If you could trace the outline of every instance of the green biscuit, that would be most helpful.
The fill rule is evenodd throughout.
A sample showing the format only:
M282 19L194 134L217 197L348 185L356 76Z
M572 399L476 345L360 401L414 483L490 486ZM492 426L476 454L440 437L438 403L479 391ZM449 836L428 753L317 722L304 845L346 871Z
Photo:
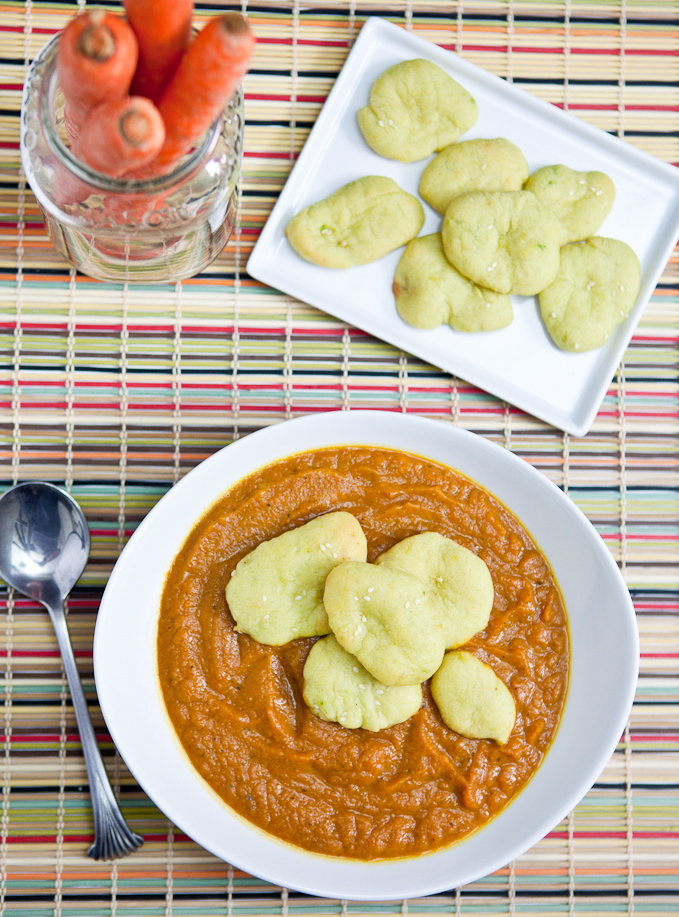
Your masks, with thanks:
M468 192L454 199L446 210L442 232L443 245L446 256L458 271L474 283L498 292L529 296L538 293L552 282L558 270L561 232L561 225L551 212L529 191Z
M612 208L615 197L615 185L607 175L599 171L577 172L564 165L553 165L541 169L532 174L524 184L524 188L534 193L543 204L555 215L562 225L563 229L561 244L583 240L591 236L597 231Z
M494 602L494 588L490 572L484 561L470 550L451 539L434 532L423 532L400 541L377 558L375 564L402 570L416 576L426 584L436 602L440 604L446 649L462 645L487 626Z
M419 200L401 189L392 179L381 176L365 176L344 186L325 199L309 206L293 217L286 227L286 236L297 253L310 262L330 268L344 269L374 261L405 244L417 235L424 222L424 210Z
M539 306L544 325L555 344L564 351L583 352L602 346L609 337L614 328L626 319L636 302L640 284L640 266L638 257L630 247L622 241L600 237L594 237L584 242L570 244L561 249L561 263L556 279L539 294Z
M226 598L238 632L247 633L260 643L271 645L282 645L294 639L327 634L330 630L323 602L323 592L326 576L334 566L349 560L365 561L367 556L366 537L357 519L347 511L325 513L305 524L262 543L239 561L226 588Z
M466 89L433 62L423 59L415 59L399 63L389 68L379 76L372 86L368 105L358 111L358 124L368 145L377 153L387 158L404 162L412 162L422 159L454 142L477 121L478 113L476 102Z
M445 148L425 169L422 175L419 188L421 196L440 213L444 213L453 199L463 193L474 191L507 191L520 190L529 173L527 161L522 151L510 141L503 138L468 140L453 144Z
M432 679L431 686L432 695L444 721L451 729L468 738L479 739L492 739L504 745L509 739L516 720L515 702L509 689L488 665L469 652L462 650L455 650L446 654L441 666Z
M426 585L415 576L401 571L359 562L347 562L335 567L327 576L323 599L330 627L340 645L359 660L371 675L384 684L399 686L419 684L431 676L439 666L445 650L444 632L439 607L432 600Z
M325 721L336 722L349 729L361 728L371 731L378 731L405 721L420 709L422 701L422 690L420 685L402 686L387 686L376 680L357 659L342 648L334 636L330 635L317 641L311 649L303 670L304 685L303 692L304 700L317 716Z
M455 330L465 332L477 332L495 330L509 325L513 319L513 310L510 296L479 287L465 278L450 264L443 251L440 232L414 239L407 245L397 268L392 287L398 312L403 319L411 325L423 329L433 329L446 322Z

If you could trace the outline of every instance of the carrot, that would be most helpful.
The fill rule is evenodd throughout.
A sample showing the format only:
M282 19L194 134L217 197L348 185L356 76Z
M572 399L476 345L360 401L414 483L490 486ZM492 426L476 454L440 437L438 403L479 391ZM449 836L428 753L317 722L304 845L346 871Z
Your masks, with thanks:
M91 111L71 149L72 154L82 163L90 168L115 178L128 177L127 173L155 158L164 141L164 126L161 117L151 101L143 97L132 98L102 103ZM61 206L72 205L83 201L93 193L92 186L74 175L66 166L59 164L53 185L54 200Z
M124 0L124 6L128 21L136 36L139 49L139 58L131 89L132 94L145 96L156 102L179 65L181 58L191 41L191 23L194 5L192 0Z
M123 98L128 94L138 57L137 41L131 27L121 18L100 9L80 14L71 20L60 36L57 62L61 87L65 98L65 112L67 127L72 140L77 135L90 111L104 101Z
M128 99L106 101L92 110L85 122L79 137L72 146L71 151L74 156L90 168L113 177L119 177L134 169L145 165L155 159L164 142L165 132L163 121L155 105L146 97L134 96Z
M255 39L245 18L237 13L226 13L210 21L197 35L185 53L174 76L161 96L158 106L166 126L166 140L157 160L150 166L157 172L166 171L190 150L202 133L212 124L233 94L248 68L252 56Z

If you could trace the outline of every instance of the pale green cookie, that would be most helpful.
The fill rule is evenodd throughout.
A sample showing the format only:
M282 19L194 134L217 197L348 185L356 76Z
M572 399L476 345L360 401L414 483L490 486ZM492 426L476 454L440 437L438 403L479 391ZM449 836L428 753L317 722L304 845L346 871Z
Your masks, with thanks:
M357 659L342 648L334 636L330 635L316 642L311 650L304 667L304 700L317 716L324 720L338 723L350 729L362 728L371 731L378 731L405 721L420 709L422 701L422 690L420 685L402 686L386 686L371 676Z
M358 123L368 145L379 154L387 158L407 162L420 160L454 142L477 121L478 113L476 102L466 89L433 62L425 59L415 59L399 63L389 68L378 77L371 88L369 105L358 111Z
M492 739L503 745L509 740L516 719L516 708L511 692L489 666L470 653L462 650L456 650L446 654L441 666L432 679L431 686L432 695L444 721L452 730L468 738L477 739Z
M450 263L444 255L440 233L418 237L408 243L397 268L392 287L398 313L409 324L422 329L433 329L446 322L457 331L468 332L490 331L507 326L513 320L513 310L510 297L475 285L462 276Z
M577 172L564 165L553 165L541 169L532 174L525 183L524 188L534 193L538 198L561 222L563 229L561 244L585 239L591 236L597 231L612 208L615 196L615 184L606 174L599 171Z
M365 535L357 519L348 512L339 511L322 515L305 524L261 544L239 561L226 588L226 598L238 631L247 633L260 643L280 646L296 638L327 634L330 630L322 599L326 576L335 566L349 560L366 561L367 547Z
M435 532L424 532L401 541L385 552L376 560L376 564L411 573L423 581L440 604L446 648L453 648L462 645L485 628L489 620L494 598L494 587L488 567L480 557L456 542Z
M561 251L561 265L555 280L539 294L539 307L544 324L554 343L563 350L582 352L594 349L603 345L615 327L625 320L635 305L640 285L640 266L638 257L630 247L622 241L600 237L593 237L585 242L566 245Z
M307 260L324 267L344 269L374 261L405 244L417 235L424 222L424 210L418 199L404 191L392 179L381 176L366 176L343 186L327 198L309 206L293 217L286 227L286 236L297 253Z
M522 151L509 140L503 138L466 140L446 147L423 171L419 188L421 196L440 213L444 213L453 198L469 191L505 191L520 190L529 173L527 161Z
M468 192L454 199L446 211L442 233L443 246L446 256L459 272L475 283L501 293L510 293L528 296L538 293L552 282L558 270L561 232L561 225L551 212L529 191Z
M356 657L375 678L385 684L398 686L419 684L432 675L439 666L445 649L443 626L438 606L433 603L424 583L408 573L364 563L348 562L334 568L327 577L324 598L330 628L343 648Z

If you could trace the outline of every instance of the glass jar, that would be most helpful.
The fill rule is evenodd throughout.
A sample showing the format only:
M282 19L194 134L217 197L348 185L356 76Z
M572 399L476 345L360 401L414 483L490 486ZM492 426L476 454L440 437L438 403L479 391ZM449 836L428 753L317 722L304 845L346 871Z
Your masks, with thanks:
M240 170L243 141L243 110L241 90L236 92L220 117L200 139L194 149L168 174L143 181L112 178L89 168L72 156L66 141L63 96L59 87L56 60L59 35L47 43L32 63L25 83L22 104L20 150L25 173L42 211L49 236L60 253L81 272L105 281L175 282L199 273L222 251L233 230L236 202L235 190Z

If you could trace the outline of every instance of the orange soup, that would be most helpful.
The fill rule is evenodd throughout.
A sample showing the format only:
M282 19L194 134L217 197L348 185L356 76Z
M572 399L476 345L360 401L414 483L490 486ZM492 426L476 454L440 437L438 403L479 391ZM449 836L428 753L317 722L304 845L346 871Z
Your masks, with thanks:
M231 808L264 831L309 851L358 859L394 858L424 853L455 842L481 827L508 804L539 766L557 728L567 688L568 632L561 596L547 561L516 518L488 492L457 472L411 453L358 446L314 450L271 464L235 484L196 525L169 570L163 594L157 643L159 672L165 703L179 740L197 771ZM464 647L490 666L512 692L518 715L508 744L462 737L444 724L425 683L423 706L408 721L377 732L347 728L317 718L303 701L303 666L315 638L299 639L279 647L261 645L246 634L236 633L224 590L237 561L262 542L329 512L342 509L355 515L366 533L370 562L401 539L425 531L436 531L480 555L492 574L495 596L489 625Z

